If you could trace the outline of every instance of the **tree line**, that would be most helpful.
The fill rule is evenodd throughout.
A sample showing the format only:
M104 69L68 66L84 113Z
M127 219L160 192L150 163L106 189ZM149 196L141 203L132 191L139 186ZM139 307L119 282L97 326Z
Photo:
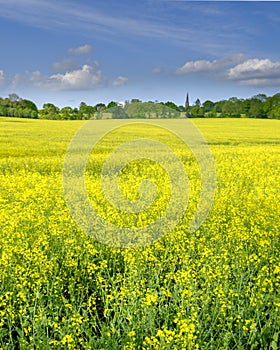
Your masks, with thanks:
M241 117L258 118L271 118L280 119L280 92L272 96L267 96L264 94L259 94L247 99L239 99L235 97L230 98L227 100L222 100L217 102L213 102L207 99L202 105L199 99L197 99L194 105L190 108L190 112L193 117L233 117L237 118Z
M17 94L10 94L9 97L5 98L0 97L0 116L18 117L23 118L30 118L37 119L38 117L38 109L35 103L29 100L20 98Z
M5 98L0 98L0 116L4 116L39 119L62 120L80 120L113 118L114 119L139 118L181 118L185 117L200 118L269 118L280 119L280 92L272 96L267 96L264 94L259 94L247 99L240 99L236 97L232 97L227 100L222 100L215 102L208 100L202 103L198 98L192 106L187 106L177 105L173 102L154 102L152 101L144 102L138 99L133 99L122 104L112 101L107 104L99 103L94 106L88 105L82 101L77 109L69 106L60 108L51 103L45 103L42 109L38 109L35 103L29 100L20 98L17 94L11 94Z

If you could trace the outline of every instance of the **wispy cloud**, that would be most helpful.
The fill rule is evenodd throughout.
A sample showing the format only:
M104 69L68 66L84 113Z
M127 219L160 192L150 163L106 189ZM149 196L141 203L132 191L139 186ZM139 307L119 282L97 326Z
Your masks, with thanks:
M90 54L93 49L92 45L87 44L75 48L71 48L67 50L67 53L64 58L60 61L53 63L52 66L53 70L57 72L64 72L73 70L78 69L79 65L76 56L85 56L86 54L87 60L87 64L98 66L98 63L95 61L91 61L88 55Z
M97 6L88 6L75 2L70 1L40 0L0 0L1 11L0 12L0 17L8 18L17 21L27 23L28 25L51 30L82 30L84 34L96 35L105 37L130 36L168 41L172 43L182 44L190 49L196 49L202 51L208 51L221 49L223 45L227 42L226 38L219 38L213 45L213 38L215 37L216 29L212 30L210 24L205 30L205 27L194 26L191 21L186 23L184 17L181 18L181 22L162 20L160 16L154 15L150 17L141 16L136 11L132 14L118 13L116 16L97 9ZM73 53L83 53L90 48L86 45L79 48L73 49ZM191 12L187 15L191 18Z
M94 48L90 45L86 44L87 45L80 46L76 48L70 48L68 51L69 54L78 55L82 55L89 54L93 49Z
M117 77L112 83L112 86L118 87L127 84L128 80L128 78L121 76Z

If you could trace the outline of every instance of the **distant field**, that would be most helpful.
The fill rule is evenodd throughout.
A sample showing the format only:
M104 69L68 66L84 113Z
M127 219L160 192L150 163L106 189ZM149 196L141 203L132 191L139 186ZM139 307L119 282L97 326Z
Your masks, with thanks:
M217 181L216 197L212 211L199 229L192 233L188 232L188 225L196 207L200 186L199 169L189 150L166 133L160 135L161 141L172 147L190 174L191 199L186 215L172 232L150 245L133 249L122 249L101 244L81 230L71 217L64 199L62 173L64 158L68 145L83 121L53 121L6 118L0 117L0 349L213 349L280 349L280 203L279 161L280 157L280 122L276 120L238 119L193 119L194 123L201 131L209 145L216 165ZM115 146L133 136L151 137L158 136L152 127L149 136L145 127L131 125L111 140L105 138L88 161L86 184L91 201L98 199L97 209L115 223L122 219L103 202L98 191L98 177L102 163ZM168 198L169 185L160 169L152 164L149 171L159 184L160 204ZM133 187L128 173L121 185L130 200L137 198L137 187ZM118 121L101 120L93 122L97 133L102 133L104 126ZM134 218L134 225L154 219L152 215ZM174 123L183 129L187 127L186 120L169 120L166 125ZM146 176L136 166L131 169L135 176ZM158 208L161 212L165 205L159 204ZM138 122L149 124L145 119Z

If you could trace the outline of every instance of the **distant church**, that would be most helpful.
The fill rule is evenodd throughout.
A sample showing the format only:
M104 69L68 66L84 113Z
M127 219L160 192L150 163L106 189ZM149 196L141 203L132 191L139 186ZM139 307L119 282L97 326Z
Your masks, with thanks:
M191 116L190 111L189 96L188 92L186 97L185 104L186 117L190 117Z
M188 92L186 98L185 103L185 107L187 111L189 108L189 97Z

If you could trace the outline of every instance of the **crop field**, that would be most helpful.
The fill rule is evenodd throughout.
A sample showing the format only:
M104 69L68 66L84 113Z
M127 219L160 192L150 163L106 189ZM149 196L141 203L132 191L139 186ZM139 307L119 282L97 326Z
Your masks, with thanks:
M192 120L207 140L215 166L216 180L215 198L207 217L195 230L189 230L190 223L197 209L202 186L199 166L190 149L167 130L173 124L183 129L187 127L186 120L166 120L166 129L159 130L147 121L124 126L105 136L90 154L86 168L85 183L89 201L106 221L120 227L138 228L154 221L164 214L172 186L163 167L153 162L142 159L139 164L133 160L123 170L119 184L121 192L128 201L137 203L141 180L149 178L156 184L156 202L145 211L126 213L110 204L104 197L100 183L102 165L114 148L129 140L140 137L156 138L171 149L181 161L189 176L189 202L184 215L173 229L163 235L150 233L140 244L120 246L116 237L109 235L105 227L89 235L69 212L64 189L63 166L69 143L84 121L53 121L7 118L1 117L0 125L0 349L167 349L176 350L211 349L216 350L267 349L276 350L280 348L280 182L279 171L280 149L280 122L276 120L238 119L198 119ZM97 120L91 122L96 134L117 121ZM146 191L148 203L150 192ZM151 153L157 152L151 146ZM159 157L165 158L164 152Z

